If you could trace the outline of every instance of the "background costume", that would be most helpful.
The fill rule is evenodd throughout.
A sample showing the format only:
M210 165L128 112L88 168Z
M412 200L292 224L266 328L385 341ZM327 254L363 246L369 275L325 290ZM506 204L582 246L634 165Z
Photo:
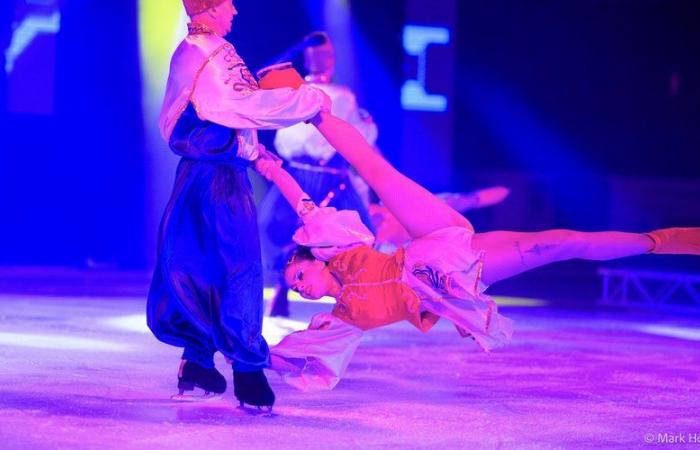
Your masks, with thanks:
M269 348L262 336L262 270L255 208L246 171L250 161L258 157L257 129L275 129L310 119L318 113L324 101L323 93L311 87L259 90L255 79L230 43L202 27L191 25L190 32L174 53L159 125L163 136L175 153L181 156L173 192L162 219L159 231L157 264L148 297L147 314L149 327L158 339L168 344L184 348L183 358L205 367L213 367L213 353L218 350L233 362L234 371L258 371L269 364Z
M368 212L368 187L354 172L344 158L340 156L315 127L302 123L277 131L274 144L279 155L287 162L285 168L316 203L338 208L358 211L363 223L373 230ZM301 45L289 52L285 57L294 58L290 55L303 49L307 76L307 85L315 87L326 93L332 101L331 113L354 126L370 145L374 146L377 136L377 128L370 115L359 107L355 96L349 88L331 82L335 57L333 47L326 33L311 33ZM272 185L259 205L259 223L261 234L264 267L267 280L280 286L271 315L288 315L286 296L287 292L282 275L287 258L294 246L292 236L298 224L298 216L276 187Z

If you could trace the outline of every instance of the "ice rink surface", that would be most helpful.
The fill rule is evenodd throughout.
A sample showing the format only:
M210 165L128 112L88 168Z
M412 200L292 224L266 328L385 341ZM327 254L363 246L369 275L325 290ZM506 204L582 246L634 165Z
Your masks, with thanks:
M222 400L191 404L178 403L168 399L175 391L180 351L156 341L145 328L144 297L85 297L0 295L0 449L245 449L432 448L436 449L517 448L700 448L700 322L698 318L594 309L570 311L545 307L503 307L501 312L517 321L513 344L490 354L480 353L470 341L462 339L449 324L442 323L425 335L405 324L367 332L346 376L333 392L306 394L284 385L275 373L267 373L278 399L272 417L253 416L236 408L231 384ZM265 333L271 344L329 305L292 304L293 320L266 319ZM231 373L220 354L216 365L231 382Z

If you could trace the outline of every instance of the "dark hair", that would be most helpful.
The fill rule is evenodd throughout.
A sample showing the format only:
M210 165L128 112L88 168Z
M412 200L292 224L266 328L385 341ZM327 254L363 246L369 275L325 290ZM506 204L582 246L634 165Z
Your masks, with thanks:
M320 46L325 44L329 41L328 36L325 32L317 31L311 33L304 38L303 45L305 47L313 47Z
M286 264L288 267L292 263L298 261L313 261L316 259L312 253L310 247L304 246L299 245L292 250Z

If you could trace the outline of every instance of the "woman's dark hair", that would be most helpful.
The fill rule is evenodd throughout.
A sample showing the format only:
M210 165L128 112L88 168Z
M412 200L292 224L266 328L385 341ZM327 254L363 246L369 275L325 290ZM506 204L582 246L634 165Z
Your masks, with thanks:
M291 251L290 255L287 261L287 266L294 262L307 260L308 261L313 261L316 259L312 253L310 247L303 246L299 245Z

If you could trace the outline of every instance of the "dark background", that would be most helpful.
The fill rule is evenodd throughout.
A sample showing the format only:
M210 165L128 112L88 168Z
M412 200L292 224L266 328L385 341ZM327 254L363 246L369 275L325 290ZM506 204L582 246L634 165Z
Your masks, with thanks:
M359 103L373 114L380 130L379 146L389 159L431 189L461 191L497 184L510 186L513 195L500 206L470 214L478 229L516 229L530 231L557 227L640 231L671 225L700 226L700 30L700 3L692 1L668 0L496 0L445 2L445 11L456 8L456 15L440 16L441 1L362 1L350 1L359 66L353 78ZM144 166L144 127L141 106L141 71L138 53L138 6L135 1L113 0L98 2L67 0L61 3L61 30L55 37L55 69L53 90L55 110L48 115L6 111L7 78L0 70L0 93L3 137L0 149L0 265L102 266L120 269L147 269L152 251L145 238L156 231L146 226L148 214L161 215L143 200L150 185ZM240 13L230 38L253 71L264 66L307 33L322 26L318 10L323 2L294 0L274 2L236 1ZM402 31L406 23L453 26L451 47L431 49L427 87L434 92L450 92L450 138L430 127L407 127L398 90L415 68L402 50ZM421 147L428 162L434 154L449 169L446 175L435 176L425 164L410 166L415 150L403 144L407 140L451 142L448 148ZM615 264L661 266L670 270L700 270L693 257L633 258ZM532 274L526 281L583 273L593 277L596 265L573 262ZM13 18L23 2L2 2L0 40L6 48ZM422 113L425 122L447 120L437 113ZM432 14L420 15L421 7Z

